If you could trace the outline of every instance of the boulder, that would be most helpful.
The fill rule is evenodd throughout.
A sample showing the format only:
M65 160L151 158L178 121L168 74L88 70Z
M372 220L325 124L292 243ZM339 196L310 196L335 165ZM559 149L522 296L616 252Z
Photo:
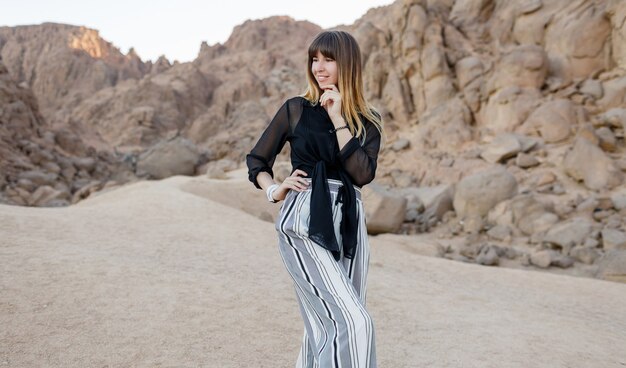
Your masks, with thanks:
M570 81L579 78L587 78L597 72L611 68L611 46L610 39L612 26L605 12L606 3L589 3L588 6L576 10L556 12L550 20L549 27L545 29L544 47L550 61L550 74L558 77L566 81Z
M417 128L419 143L427 148L455 149L464 142L469 141L472 137L472 131L470 125L472 119L470 110L461 99L455 98L448 102L440 105L434 109L429 111L420 121Z
M392 169L390 175L396 188L404 188L409 187L414 184L415 179L411 174L402 170L396 169Z
M626 250L626 233L619 230L606 228L601 231L603 248L606 250L612 250L616 249L621 250Z
M225 158L215 161L211 161L204 165L206 169L206 175L208 178L219 179L228 179L226 172L231 171L237 169L237 164L232 160ZM275 177L276 180L276 173L274 173Z
M547 143L559 142L569 137L572 132L572 127L577 121L576 114L573 103L569 100L565 99L556 99L558 100L548 101L531 113L524 125L524 130L536 131Z
M576 246L570 250L569 255L574 258L580 262L587 264L593 264L597 259L601 257L601 253L593 246L588 246L582 245L580 246Z
M522 148L521 144L514 134L506 133L501 133L494 140L490 142L480 154L483 159L490 163L498 163L509 158L514 156L523 149Z
M477 264L493 266L499 264L499 257L495 248L489 245L485 245L480 248L475 258L475 261Z
M102 187L102 183L98 181L94 180L82 186L74 192L71 199L71 203L74 204L88 197L92 194L98 192Z
M395 151L400 151L409 148L410 145L410 141L408 139L404 138L401 138L397 140L391 145L391 149Z
M510 86L499 90L494 94L490 96L487 102L481 109L478 115L480 125L486 128L493 134L515 131L528 117L538 104L541 98L541 94L537 89L531 88L522 88L515 86Z
M542 250L538 251L530 253L530 263L536 266L541 268L545 268L549 267L553 260L556 259L558 253L552 250Z
M370 183L362 189L363 200L367 221L367 228L369 233L374 234L396 232L403 223L405 216L407 202L406 198L400 196L392 193L376 183Z
M576 140L571 150L567 152L563 161L563 165L566 173L575 179L583 181L588 188L593 190L610 189L621 184L623 180L623 174L608 156L597 146L593 144L586 139L579 137Z
M530 235L534 233L546 231L559 222L559 217L542 203L530 196L522 196L524 197L514 199L511 203L511 208L513 215L514 224L526 235Z
M513 227L519 229L524 235L531 235L535 233L541 233L546 231L559 221L559 217L554 213L550 207L539 201L532 195L528 194L523 194L501 202L490 211L487 218L489 223L501 226Z
M551 265L562 268L568 268L574 265L575 261L575 259L569 256L568 256L561 254L557 254L557 256L552 260Z
M515 18L512 31L512 35L517 44L532 44L539 45L543 44L545 30L553 15L544 11L544 2L541 0L530 0L514 3L518 11L514 12Z
M601 82L595 79L586 79L581 85L579 89L581 93L588 95L594 98L594 99L598 99L602 98L603 94L603 90Z
M604 81L603 86L604 96L596 102L600 107L604 109L619 108L623 108L626 104L626 76L622 76Z
M495 72L488 82L488 90L492 91L507 87L514 86L525 88L541 88L545 81L549 65L547 56L543 48L537 45L520 45L505 53L497 63L495 68Z
M551 171L544 171L537 174L533 177L533 184L538 187L554 183L558 180L555 174Z
M599 203L598 199L593 196L592 196L583 200L576 205L576 211L583 214L592 215L598 207Z
M594 277L605 280L626 283L626 250L612 250L607 252L597 261L598 267Z
M85 150L85 144L81 140L79 136L68 128L63 127L59 129L55 132L54 140L56 144L66 152L73 154L82 154Z
M600 138L596 133L596 131L594 127L591 123L585 123L581 125L580 125L576 134L576 138L580 138L585 139L594 145L598 146L600 143Z
M484 230L486 225L485 221L482 216L476 214L472 214L465 217L460 221L460 223L464 232L470 234L476 234Z
M415 209L416 214L415 219L421 224L428 224L432 222L441 220L446 212L453 210L452 202L454 194L454 189L452 185L441 184L443 185L431 187L409 188L404 188L398 191L408 199L409 206Z
M28 179L22 178L23 179L19 179L17 183L17 186L29 192L34 192L37 187L32 181Z
M195 145L190 141L181 137L177 137L171 140L161 141L140 155L137 164L137 176L147 176L153 179L162 179L170 176L179 175L194 175L196 165L199 161L200 155Z
M34 206L61 206L68 205L69 203L70 196L69 192L65 191L58 190L47 185L42 186L38 187L28 200L29 205Z
M43 164L52 162L55 158L54 155L44 148L36 144L32 144L28 149L29 153L28 155L32 163L39 166L43 166Z
M516 133L512 133L520 143L522 152L525 153L530 151L537 147L542 141L540 138L532 137L521 134Z
M528 168L536 166L540 164L539 160L533 156L522 152L517 155L515 162L518 167L523 168Z
M477 112L480 107L482 94L481 89L483 86L483 80L484 68L482 62L477 58L473 56L466 57L458 61L455 66L455 70L460 89L462 90L464 99L472 112Z
M21 172L18 176L18 180L24 179L29 181L36 186L45 186L43 185L53 186L57 179L58 175L54 173L45 173L41 171L37 170L30 170Z
M599 139L599 146L605 151L612 152L616 151L617 147L617 140L611 129L607 127L600 127L594 132Z
M583 244L588 236L593 230L593 223L586 218L578 217L560 223L554 226L548 231L543 239L544 243L550 243L558 246L565 251L568 251L575 246Z
M566 268L571 267L574 263L574 259L571 257L563 255L553 250L549 249L542 250L536 251L530 254L530 263L541 268L547 268L551 266L556 266L562 268Z
M94 158L90 157L76 157L72 159L72 162L77 169L80 170L84 170L89 173L93 171L95 169L96 165L96 161Z
M446 57L446 51L442 44L440 29L439 32L427 32L426 38L427 38L426 44L421 53L421 71L424 81L424 97L426 110L432 110L441 104L445 104L455 96L456 92ZM441 27L435 23L430 23L433 30Z
M453 203L454 208L460 218L486 215L496 204L517 194L517 182L514 176L501 166L497 166L490 169L467 176L460 181L455 192Z
M481 77L484 72L484 68L482 62L478 58L473 56L469 56L462 59L457 62L455 66L455 70L459 85L460 88L463 89L469 85L478 78Z
M607 111L599 116L601 122L610 126L614 128L621 128L626 130L626 108L612 108Z
M419 214L424 211L424 206L420 199L416 195L412 194L403 194L407 200L407 204L405 218L405 222L415 222L418 218Z
M621 190L617 191L610 196L613 206L617 211L622 210L626 208L626 188L622 188Z
M465 0L461 1L455 1L450 10L449 21L456 27L463 32L463 34L472 38L479 38L483 35L485 24L489 19L492 16L495 5L490 2L469 0Z
M47 172L55 174L61 174L61 168L57 163L53 162L47 162L42 165L42 169L43 169Z
M511 239L512 232L510 227L506 225L497 225L492 227L487 231L487 235L491 238L502 241L506 241Z

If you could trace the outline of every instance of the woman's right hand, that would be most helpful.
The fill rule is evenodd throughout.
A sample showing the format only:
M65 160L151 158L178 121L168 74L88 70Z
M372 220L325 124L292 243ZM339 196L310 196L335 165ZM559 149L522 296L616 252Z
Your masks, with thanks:
M289 190L295 190L300 192L304 191L309 188L309 183L303 177L307 177L307 173L300 169L296 169L290 176L285 179L273 193L273 198L278 201L285 199Z

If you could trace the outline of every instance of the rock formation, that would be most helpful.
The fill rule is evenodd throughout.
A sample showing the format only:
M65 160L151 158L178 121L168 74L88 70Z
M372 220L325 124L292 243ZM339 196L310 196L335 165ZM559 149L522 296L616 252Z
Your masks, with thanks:
M406 234L426 233L438 239L444 257L488 265L506 265L513 262L540 267L578 268L583 275L607 262L606 252L624 252L626 159L626 2L615 0L454 0L398 0L391 5L372 9L353 24L339 27L354 34L362 48L367 98L381 110L390 142L381 154L376 180L381 193L406 199L390 201L385 213L405 215L398 232ZM53 175L64 175L72 199L89 194L88 175L109 170L99 181L101 187L108 180L123 182L142 177L161 177L178 173L224 176L224 171L243 167L243 158L282 102L288 97L303 92L307 43L321 30L318 26L282 16L241 23L224 44L202 45L194 62L170 64L164 57L154 64L142 62L132 51L126 56L90 29L54 24L0 28L0 53L8 71L3 75L2 140L12 143L1 151L14 164L4 164L0 185L9 203L32 205L49 203L48 198L70 198L60 193ZM38 137L73 157L71 165L57 163L27 144L14 138L17 123L25 140ZM179 152L176 158L165 159L162 152ZM611 277L615 280L616 264L611 262ZM165 162L168 166L159 171L156 162ZM28 155L30 166L18 162ZM286 148L277 162L289 157Z
M152 63L144 63L132 49L125 56L110 43L100 37L98 31L83 27L52 23L46 23L39 25L9 27L0 27L0 56L14 79L19 82L26 82L36 97L42 113L50 123L63 122L74 107L92 94L106 87L113 86L127 79L137 80L150 71Z

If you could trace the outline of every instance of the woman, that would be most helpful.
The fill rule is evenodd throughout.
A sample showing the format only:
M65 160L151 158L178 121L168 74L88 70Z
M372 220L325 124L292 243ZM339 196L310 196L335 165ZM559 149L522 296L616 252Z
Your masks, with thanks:
M315 37L308 49L307 79L308 86L304 95L288 99L278 111L246 159L249 170L249 178L257 188L265 190L268 200L274 202L284 200L274 227L278 233L280 254L289 273L293 279L301 313L305 323L305 332L296 367L376 367L375 341L373 323L365 308L366 280L369 258L369 246L360 188L374 179L383 130L380 114L364 99L363 91L360 50L356 41L349 33L341 31L325 31ZM286 141L290 142L293 173L280 184L274 183L272 168L275 158L281 151Z

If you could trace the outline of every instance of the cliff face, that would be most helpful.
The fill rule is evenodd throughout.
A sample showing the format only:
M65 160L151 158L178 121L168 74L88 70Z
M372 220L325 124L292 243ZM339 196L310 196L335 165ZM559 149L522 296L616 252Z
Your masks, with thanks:
M403 136L412 142L411 148L407 152L409 157L423 157L424 152L456 155L505 131L541 137L546 143L571 142L578 129L585 123L591 123L595 129L600 128L606 111L624 106L624 62L623 47L625 6L623 2L591 1L464 1L397 1L391 6L372 10L349 28L362 43L366 61L366 85L372 99L385 109L392 137ZM433 183L450 179L449 172L433 173L433 167L424 167ZM557 114L544 123L538 116L528 119L541 106L540 115ZM611 134L621 138L624 129L618 124L611 128ZM405 170L419 163L414 160L397 160L406 163ZM557 108L552 100L569 100Z
M24 161L23 153L16 149L16 142L23 140L38 139L43 135L42 128L44 124L44 120L38 110L36 100L29 88L25 85L20 86L12 80L5 66L0 63L0 105L2 108L0 111L0 137L2 144L0 147L0 166L0 172L13 176L19 173L19 163L22 163L22 168L27 165ZM0 177L0 185L6 185L6 176Z
M113 86L126 79L139 79L151 70L151 64L143 63L133 51L124 56L115 46L100 37L98 31L84 27L50 23L46 23L39 25L8 27L0 27L0 56L14 79L19 82L27 82L37 99L42 112L50 122L62 121L68 110L93 93L105 87Z
M104 182L112 173L119 170L113 168L120 164L113 157L104 153L99 154L84 144L80 137L68 129L53 130L40 112L36 97L26 83L17 84L0 59L0 187L4 188L0 196L0 201L19 205L42 206L63 206L82 199L92 192L101 188Z
M371 72L367 73L373 96L382 99L387 107L391 106L395 119L401 121L415 121L459 95L473 112L481 111L501 89L512 86L537 90L546 96L582 80L597 78L604 73L603 79L613 79L605 73L615 68L624 68L624 56L615 51L622 48L624 5L618 2L596 1L518 1L462 1L451 2L399 1L387 8L381 8L369 12L351 27L361 40L366 40L364 51L368 56ZM492 131L498 131L498 125L487 117L477 115L475 121ZM603 108L614 107L619 101L606 101L599 104ZM394 106L390 102L399 96L403 96Z
M288 95L301 92L303 71L302 48L321 28L307 22L297 22L287 17L275 17L268 19L247 22L235 28L227 43L210 46L202 44L197 59L190 63L181 63L161 71L148 74L138 81L128 80L113 87L102 89L79 102L64 118L67 125L74 125L87 132L101 149L111 149L115 147L120 151L137 152L157 142L167 135L182 134L196 143L214 151L211 156L221 156L227 151L234 158L248 149L252 138L265 123L277 103ZM241 130L251 132L245 140L236 139ZM238 144L233 150L223 145Z

